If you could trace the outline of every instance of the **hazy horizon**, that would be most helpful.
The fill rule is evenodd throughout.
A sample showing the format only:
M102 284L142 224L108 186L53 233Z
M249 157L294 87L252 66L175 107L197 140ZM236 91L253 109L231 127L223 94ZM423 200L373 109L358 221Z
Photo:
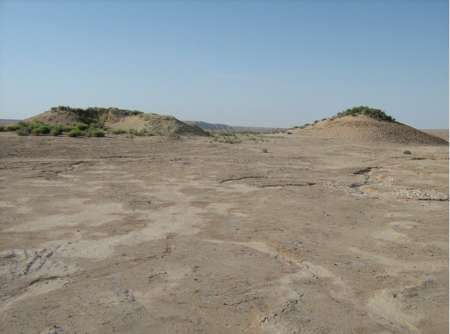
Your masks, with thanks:
M104 1L85 2L81 1L0 1L0 119L21 119L43 112L56 105L114 107L173 115L179 119L244 126L273 127L290 127L326 117L353 106L366 105L382 109L401 122L420 128L448 128L448 1L387 1L365 2L350 1L212 2L186 1L182 2Z

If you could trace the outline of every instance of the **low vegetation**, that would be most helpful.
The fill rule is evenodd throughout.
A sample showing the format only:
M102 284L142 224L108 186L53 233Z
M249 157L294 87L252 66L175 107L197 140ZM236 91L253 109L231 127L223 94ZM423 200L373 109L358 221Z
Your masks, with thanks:
M15 131L19 129L19 125L17 124L12 124L7 126L6 125L5 131Z
M29 128L25 127L21 127L16 130L17 135L22 136L27 136L31 134L31 132Z
M320 120L316 120L311 123L306 123L301 126L294 126L294 129L304 129L310 126L327 120L331 120L348 116L354 116L363 115L381 121L392 122L396 122L395 118L387 114L383 111L379 109L373 108L366 106L359 106L350 108L338 113L334 116L330 118L323 118Z
M77 127L72 128L68 133L67 133L69 137L76 137L85 136L85 132L84 132Z
M31 129L31 134L34 135L40 136L41 135L46 135L50 134L50 130L51 131L49 126L45 124L39 124Z
M128 132L129 131L122 129L118 128L117 129L113 129L112 128L111 133L115 135L127 134Z
M377 120L391 122L395 122L395 120L392 116L388 115L383 111L379 109L373 108L366 106L360 106L356 107L350 108L344 111L337 114L336 117L355 116L360 115L364 115Z
M216 133L218 134L214 134L213 137L212 141L215 142L230 144L234 144L241 143L242 141L237 134L233 133Z
M50 135L55 136L57 136L62 135L63 131L63 128L59 126L53 126L50 130Z
M76 123L71 126L67 126L51 125L41 122L37 121L27 122L22 121L8 126L2 126L0 131L12 131L16 133L21 136L27 136L31 135L36 136L57 136L66 135L72 137L80 137L84 136L93 137L104 137L105 133L104 129L100 128L93 124L89 125L82 123Z
M101 129L89 127L87 131L87 136L90 137L103 137L105 136L105 132Z
M70 137L105 137L107 133L115 135L127 134L131 137L136 136L153 136L153 133L147 129L138 130L134 129L127 130L121 129L106 129L98 123L84 124L86 123L77 122L69 126L51 125L38 121L26 122L22 121L18 123L6 126L0 126L0 132L7 131L15 132L21 136L27 136L31 135L36 136L48 136L46 135L57 136L66 135Z
M0 126L0 132L6 131L15 132L21 136L27 136L31 135L38 136L48 136L46 135L57 136L66 135L70 137L105 137L106 133L117 135L126 134L132 137L135 136L153 136L154 134L147 129L138 130L134 129L127 130L121 129L113 129L109 130L102 127L97 123L91 123L90 125L79 122L69 126L51 125L39 121L25 122L23 121L16 124L5 126Z

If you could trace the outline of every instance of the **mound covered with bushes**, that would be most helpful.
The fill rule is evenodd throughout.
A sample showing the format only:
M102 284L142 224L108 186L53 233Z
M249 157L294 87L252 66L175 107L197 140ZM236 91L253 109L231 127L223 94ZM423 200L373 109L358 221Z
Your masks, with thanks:
M187 124L171 116L160 115L153 113L145 113L140 111L115 108L101 108L95 107L83 109L64 106L59 106L26 120L29 123L39 123L54 126L77 128L82 132L89 128L94 129L100 129L115 134L129 133L139 135L159 135L163 136L180 135L194 135L205 136L209 134L197 126ZM79 132L75 130L71 133L75 136ZM91 130L86 133L93 133Z

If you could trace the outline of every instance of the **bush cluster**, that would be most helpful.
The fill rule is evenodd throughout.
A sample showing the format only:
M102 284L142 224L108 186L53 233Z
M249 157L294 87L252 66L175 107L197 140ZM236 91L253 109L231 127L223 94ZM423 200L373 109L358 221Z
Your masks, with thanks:
M26 122L20 121L22 122L8 126L8 131L16 131L17 134L22 136L33 135L35 136L48 135L52 132L52 127L46 124L39 122Z
M213 137L212 141L215 142L231 144L241 143L243 141L234 133L217 133L219 134L214 134Z
M77 127L75 127L73 128L69 131L67 133L68 136L71 137L78 137L83 136L86 134Z
M17 124L13 124L9 125L5 127L5 131L15 131L19 129L19 125Z
M105 136L105 132L102 129L90 127L87 131L87 136L90 137L103 137Z
M48 135L50 132L50 127L47 125L43 124L39 124L31 128L31 134L34 135L38 135L36 136L43 135Z
M372 118L377 120L391 122L395 122L395 120L392 116L388 115L383 111L379 109L373 108L366 106L357 106L359 107L355 107L344 110L346 111L341 112L336 115L338 117L350 116L365 115Z
M63 128L60 126L54 126L52 127L51 127L50 131L50 135L54 136L58 136L63 134Z
M111 130L112 134L117 135L126 134L127 132L127 130L122 129L118 128L117 129L113 129Z
M48 136L46 135L59 136L65 134L71 137L78 137L82 136L95 137L105 137L105 132L101 129L92 125L89 126L83 123L76 123L71 126L67 126L63 127L58 125L54 125L54 126L40 122L26 122L22 121L18 123L4 127L2 127L2 131L15 131L18 135L23 136L33 135L36 136Z
M96 127L90 126L81 126L77 125L67 130L67 135L71 137L86 137L84 136L91 137L103 137L105 136L105 132L101 129Z
M133 136L153 136L153 133L146 129L139 130L133 129L128 130L120 129L114 129L106 130L98 123L93 123L89 124L79 122L68 126L51 125L36 121L28 122L22 121L18 123L5 126L0 126L0 131L14 131L21 136L26 136L30 135L41 136L50 135L55 136L66 135L70 137L105 137L107 131L115 135L126 134Z
M332 120L338 118L347 116L351 116L364 115L372 118L377 120L391 122L396 122L395 118L387 114L383 111L379 109L373 108L366 106L359 106L350 108L338 113L334 116L329 118L323 118L319 121L320 120L316 120L312 123L306 123L301 126L294 126L295 129L303 129L308 127L311 125L315 125L321 121L325 121L329 119Z

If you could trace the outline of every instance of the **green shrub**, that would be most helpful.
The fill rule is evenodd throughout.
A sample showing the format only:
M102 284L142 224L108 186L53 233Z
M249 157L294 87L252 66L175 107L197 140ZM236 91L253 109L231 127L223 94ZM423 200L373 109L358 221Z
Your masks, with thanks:
M262 151L264 153L268 153L268 149L267 148L263 148Z
M75 123L73 126L73 128L77 128L82 131L83 131L87 130L89 126L88 125L84 123L78 122L79 123Z
M6 131L16 131L21 127L17 124L13 124L6 126Z
M73 137L79 137L84 135L84 131L83 133L78 127L76 127L72 128L68 133L68 136Z
M373 108L366 106L360 106L351 108L337 114L337 117L364 115L365 115L372 118L377 120L391 122L395 122L395 119L389 115L388 115L383 111L379 109Z
M71 131L73 127L72 126L68 126L66 125L67 126L62 126L62 131L65 132L69 132Z
M52 126L50 130L50 134L53 136L58 136L62 134L63 132L63 128L60 126Z
M6 131L6 127L1 125L0 126L0 132L2 132Z
M137 135L138 131L134 129L129 129L128 132L128 134L133 136L138 135L138 133Z
M89 128L87 132L87 135L90 137L104 137L105 135L104 131L100 129L96 128Z
M41 130L37 127L33 128L29 128L31 129L31 134L36 136L41 135L40 131Z
M413 153L409 150L406 150L402 153L406 155L410 155Z
M219 134L214 134L213 137L213 141L215 142L231 144L241 143L241 139L234 133L221 133Z
M103 122L99 120L100 121L91 122L89 125L90 128L95 128L102 129L104 128L104 124Z
M127 131L123 129L117 128L119 129L113 129L112 132L113 134L118 135L127 133Z
M127 133L132 136L154 136L154 134L149 131L145 129L138 130L136 129L129 129Z
M36 135L48 135L50 132L50 127L44 124L33 124L30 126L31 130L31 134Z
M8 126L8 130L11 131L16 131L17 134L21 136L27 136L31 134L32 128L29 123L27 123L22 121L18 123Z

